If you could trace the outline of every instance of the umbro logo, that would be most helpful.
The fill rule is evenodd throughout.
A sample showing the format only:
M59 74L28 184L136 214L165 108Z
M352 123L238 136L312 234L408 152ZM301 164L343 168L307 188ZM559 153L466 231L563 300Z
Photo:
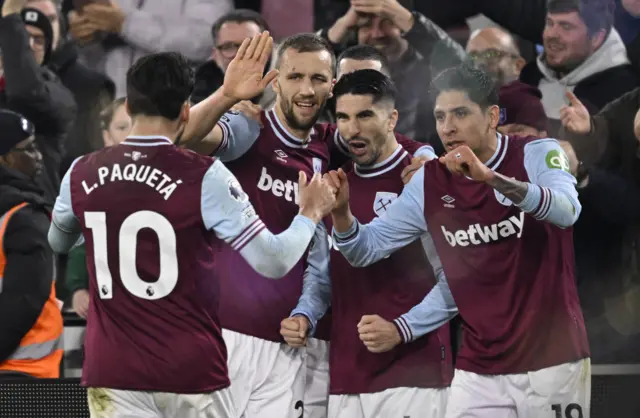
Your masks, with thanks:
M287 161L288 155L283 151L279 149L278 149L273 152L276 154L276 159L284 163L288 162Z
M455 207L453 204L454 201L455 203L455 199L452 197L448 195L446 195L440 198L445 202L444 207L452 208L456 208Z

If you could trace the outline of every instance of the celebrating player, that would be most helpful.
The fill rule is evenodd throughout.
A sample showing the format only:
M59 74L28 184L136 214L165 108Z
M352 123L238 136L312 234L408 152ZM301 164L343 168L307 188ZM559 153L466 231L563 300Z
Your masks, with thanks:
M307 337L298 330L310 329L331 303L332 311L332 326L330 352L330 391L328 417L420 416L440 418L444 416L452 370L449 329L447 325L424 337L419 320L425 307L417 306L435 283L431 262L441 277L442 269L430 238L425 236L425 247L419 238L389 257L364 268L353 268L334 246L329 263L323 271L312 271L306 275L303 294L293 316L284 321L281 333L292 346L301 346ZM353 162L345 165L345 172L352 186L350 200L353 212L361 219L368 221L383 214L402 191L401 170L410 163L411 155L396 141L394 130L398 115L395 109L395 87L390 79L378 71L367 69L344 75L335 86L337 127L351 149ZM314 245L324 244L328 256L330 244L315 241Z
M83 234L86 242L91 297L85 341L86 356L83 371L83 384L89 387L89 404L92 416L172 416L187 417L236 416L229 387L225 347L221 334L217 310L219 295L215 269L218 259L212 248L223 241L262 276L277 278L285 275L303 255L324 212L328 212L334 201L333 191L315 175L308 185L304 173L300 172L299 213L285 231L275 236L266 229L237 180L219 160L201 156L174 146L189 117L188 97L193 87L193 74L187 61L180 54L164 53L142 57L127 73L127 110L133 121L132 131L122 144L79 158L66 174L54 210L49 242L56 252L67 252ZM273 42L267 34L242 43L235 65L244 72L225 84L226 95L237 100L249 97L264 84L262 57Z
M571 228L581 209L566 157L557 141L550 139L507 137L495 132L499 119L498 96L490 78L479 69L460 66L446 71L434 81L437 97L434 112L440 137L449 153L441 159L428 162L414 176L385 214L364 225L355 220L349 205L349 179L343 171L329 173L330 179L339 190L333 214L334 243L353 266L367 266L408 245L427 231L431 233L447 279L439 281L426 298L425 305L430 308L422 317L424 330L433 330L450 319L456 306L463 321L463 342L458 356L446 416L452 418L466 416L493 417L589 416L590 397L590 361L585 329L575 284Z

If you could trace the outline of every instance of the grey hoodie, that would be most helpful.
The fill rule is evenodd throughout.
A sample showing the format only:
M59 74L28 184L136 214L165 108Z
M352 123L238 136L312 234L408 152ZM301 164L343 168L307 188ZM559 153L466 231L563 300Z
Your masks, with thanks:
M612 29L605 41L598 49L579 66L571 72L560 79L557 78L557 73L551 69L547 67L542 58L542 55L537 58L537 65L543 76L539 83L538 87L542 93L542 102L547 116L552 119L559 119L559 111L561 107L567 103L565 93L567 91L573 91L578 83L587 78L597 73L622 65L629 64L626 48L620 36L616 30Z

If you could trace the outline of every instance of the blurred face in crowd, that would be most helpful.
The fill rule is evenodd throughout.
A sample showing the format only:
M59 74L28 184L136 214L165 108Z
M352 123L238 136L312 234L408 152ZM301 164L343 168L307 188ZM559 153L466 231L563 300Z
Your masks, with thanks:
M499 106L493 106L483 109L469 98L466 92L459 90L443 90L437 97L434 109L434 114L436 122L436 128L440 138L448 153L459 146L466 145L482 159L486 151L490 139L494 136L499 120Z
M375 60L360 60L348 58L343 58L338 64L337 79L339 80L343 75L357 71L366 69L370 69L381 72L382 67L382 62Z
M631 15L635 17L640 17L640 0L622 0L621 3L625 10Z
M24 25L30 37L30 46L34 54L36 62L40 65L44 62L45 53L46 49L46 39L42 31L38 28L34 26L28 25Z
M391 102L379 101L375 104L371 95L360 95L346 94L336 99L336 115L337 127L341 135L347 142L352 159L361 166L369 166L382 161L390 155L389 147L393 145L393 141L387 141L388 136L393 134L398 118L398 113Z
M540 131L536 128L531 126L521 124L517 124L508 124L500 126L497 128L499 132L505 135L512 136L532 136L536 137L543 138L547 137L547 131Z
M525 64L525 60L520 55L518 49L512 36L503 30L496 28L487 28L479 31L472 35L467 44L466 49L469 55L477 65L491 75L495 82L499 85L503 85L515 80L519 77L521 71Z
M42 156L35 142L35 138L33 136L19 143L8 153L4 156L0 158L0 163L25 175L32 178L41 172L43 168Z
M401 35L401 31L391 20L377 16L367 16L360 20L357 34L358 36L358 43L372 46L381 51L389 60L393 61L398 58L405 50L403 39Z
M279 74L273 83L274 91L278 94L276 106L290 128L297 131L309 131L316 122L330 95L334 82L333 77L332 56L328 51L302 52L290 48L283 52L279 65Z
M240 22L229 21L225 23L220 27L215 40L216 44L213 50L212 57L221 70L225 71L235 56L244 39L253 37L260 34L261 30L259 25L252 21Z
M37 9L47 16L52 26L53 32L53 40L52 49L55 50L58 46L60 38L60 24L58 12L56 7L53 1L49 0L30 0L27 5L32 8Z
M121 104L114 111L112 120L107 128L103 130L103 138L105 147L114 146L124 141L129 133L132 124L130 116L127 114L125 105Z
M567 74L577 67L583 62L601 45L604 40L604 31L599 32L593 36L589 37L586 25L577 12L569 12L565 13L547 14L546 25L543 34L544 53L543 57L548 67L562 74Z

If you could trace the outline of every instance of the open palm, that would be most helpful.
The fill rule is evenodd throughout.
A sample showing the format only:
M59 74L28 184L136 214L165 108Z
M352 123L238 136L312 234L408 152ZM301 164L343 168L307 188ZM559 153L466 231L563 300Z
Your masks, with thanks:
M267 86L278 74L278 70L272 70L263 76L265 66L270 57L273 46L273 39L269 36L269 32L266 31L250 39L248 38L244 40L235 57L229 65L225 73L223 88L224 95L239 101L252 99L262 93Z
M569 100L570 106L563 106L560 110L560 119L564 128L571 132L579 134L586 134L590 132L591 128L591 118L588 110L580 100L573 93L567 90L566 95Z

